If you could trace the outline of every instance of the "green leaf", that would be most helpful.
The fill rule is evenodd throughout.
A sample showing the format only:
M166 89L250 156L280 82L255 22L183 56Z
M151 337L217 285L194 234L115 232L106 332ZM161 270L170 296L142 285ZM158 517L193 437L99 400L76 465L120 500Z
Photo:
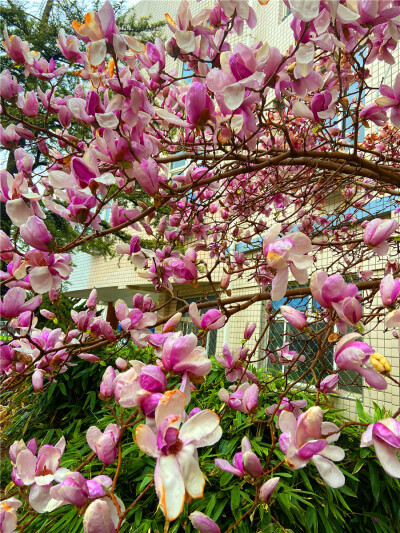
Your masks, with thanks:
M231 503L234 508L238 508L240 504L240 487L237 485L235 485L231 491Z
M374 467L374 464L371 462L369 462L368 465L370 477L371 487L374 497L376 503L378 503L379 499L380 491L380 481L379 476L377 471Z
M357 413L360 421L363 422L367 423L371 423L372 421L371 417L364 411L361 401L358 398L356 403L357 405Z
M206 508L205 513L208 516L210 516L215 506L216 502L216 494L213 494L210 499Z

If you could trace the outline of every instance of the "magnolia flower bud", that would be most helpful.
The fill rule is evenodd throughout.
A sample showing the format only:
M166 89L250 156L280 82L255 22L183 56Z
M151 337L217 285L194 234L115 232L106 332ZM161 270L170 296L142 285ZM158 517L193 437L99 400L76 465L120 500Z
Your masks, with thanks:
M84 533L115 533L115 528L111 516L111 510L105 499L97 499L90 504L86 510L84 516L83 521Z
M39 391L43 389L43 371L39 369L36 369L32 375L32 385L35 392Z
M203 513L198 511L195 511L188 516L194 528L198 529L202 533L221 533L220 529L217 525L213 520Z
M260 461L254 452L250 451L246 451L243 455L243 468L245 472L253 478L257 478L263 474L263 469L261 465Z
M52 312L50 311L45 309L41 309L40 312L40 313L43 317L49 319L47 320L52 320L57 316Z
M90 294L86 304L88 308L96 308L97 306L97 293L96 289L93 289Z
M394 279L393 274L388 274L381 280L380 287L380 292L383 305L388 306L392 305L398 297L400 293L400 279Z
M26 222L26 223L21 226L20 231L21 236L27 244L38 250L44 251L46 252L50 250L54 241L53 237L42 220L35 216L30 216Z
M269 480L263 484L260 488L259 495L258 494L259 500L263 503L267 503L278 484L280 479L280 477L274 477Z
M284 305L280 307L281 313L286 320L296 328L300 330L308 326L308 323L304 314L299 311L291 306Z
M332 375L330 375L323 379L320 384L320 391L324 393L330 393L335 391L337 387L339 379L339 376L336 374Z
M223 274L221 278L220 285L220 286L222 289L226 289L229 287L230 281L230 274Z
M244 332L244 337L242 337L246 340L249 340L253 334L256 328L256 323L253 323L253 324L249 326L249 324L247 321Z
M116 376L116 372L112 366L108 366L105 372L104 372L100 386L100 395L105 398L109 398L113 396L113 382Z
M116 365L119 370L127 370L129 366L129 362L120 357L118 357L115 362Z
M192 248L188 248L185 253L185 255L190 261L194 263L196 261L197 257L197 252Z
M166 323L163 328L163 333L171 332L175 331L182 317L182 313L178 312L179 313L174 314Z
M165 214L161 219L158 226L158 231L162 234L165 232L167 224L167 217Z

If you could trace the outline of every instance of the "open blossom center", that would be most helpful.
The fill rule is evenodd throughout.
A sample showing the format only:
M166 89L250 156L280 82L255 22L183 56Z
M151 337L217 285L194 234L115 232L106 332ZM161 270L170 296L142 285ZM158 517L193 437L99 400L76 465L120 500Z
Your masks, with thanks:
M48 474L53 475L54 473L45 466L44 466L42 470L41 471L36 473L36 476L41 476L50 475Z
M183 448L183 444L181 440L179 439L177 439L175 443L168 448L169 455L170 454L177 454Z

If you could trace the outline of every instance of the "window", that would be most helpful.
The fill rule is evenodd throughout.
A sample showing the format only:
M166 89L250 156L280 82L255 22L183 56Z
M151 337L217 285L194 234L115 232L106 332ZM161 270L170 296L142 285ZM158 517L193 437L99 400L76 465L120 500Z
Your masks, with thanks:
M187 85L191 83L192 77L194 73L192 69L188 67L187 63L185 62L181 62L179 66L178 73L179 71L179 77L186 78L182 80L181 79L181 83Z
M291 13L291 11L289 7L283 2L282 3L282 19L280 20L284 21Z
M297 364L288 374L288 378L293 381L299 378L310 365L320 348L317 336L310 338L310 334L301 332L278 315L278 320L271 325L267 334L267 338L262 348L274 353L277 357L277 352L282 346L286 342L290 344L290 350L293 350L300 354L305 356L305 361ZM362 393L362 379L360 375L353 370L343 370L339 372L339 390L360 394ZM307 296L293 299L288 304L303 312L307 312L308 317L317 316L318 310L322 307L312 298ZM329 343L324 346L323 357L326 366L331 369L335 369L334 358L334 343ZM281 366L277 363L272 364L266 360L261 362L262 365L267 367L269 371L273 373L279 370L283 372L287 371L288 365ZM326 322L317 321L310 325L312 333L317 334L326 326ZM313 376L311 372L302 379L302 384L307 384L313 382ZM320 359L315 367L315 371L317 376L323 371L323 365ZM272 302L273 308L277 310L284 304L285 298L279 301ZM299 287L298 283L292 283L290 288ZM262 350L260 356L266 355ZM263 309L262 316L265 314Z

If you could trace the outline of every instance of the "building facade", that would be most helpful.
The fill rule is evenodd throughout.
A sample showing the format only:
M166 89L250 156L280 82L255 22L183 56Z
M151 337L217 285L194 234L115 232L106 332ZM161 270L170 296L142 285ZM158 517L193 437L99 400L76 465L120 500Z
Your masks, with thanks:
M176 302L165 305L168 300L167 295L155 293L153 284L142 278L127 256L111 259L79 253L74 256L75 269L64 292L72 296L86 298L92 288L96 288L101 302L105 305L122 298L129 306L133 296L138 292L151 294L153 299L164 306L162 312L168 315L180 309ZM282 0L272 0L265 6L261 6L257 0L252 3L258 17L258 24L253 31L246 27L240 41L249 45L255 42L262 41L276 47L283 53L287 51L293 42L293 35L290 26L291 14ZM373 401L393 412L400 404L400 388L389 382L386 391L377 391L366 388L358 375L341 371L340 393L335 399L335 407L346 409L351 418L356 417L356 400L361 398L366 409L373 410ZM263 330L266 315L265 302L257 302L238 314L232 316L227 325L220 330L212 332L208 337L206 348L208 355L220 354L225 343L231 348L239 348L246 323L258 323L260 330L252 337L253 347ZM389 333L371 324L364 336L364 341L372 345L377 352L385 355L392 365L392 375L396 380L400 378L398 341ZM161 20L166 12L174 19L181 0L142 0L135 5L135 13L139 17L151 14L154 21ZM370 67L371 72L370 85L377 88L382 83L392 85L399 70L400 50L398 46L395 66L390 66L376 60ZM200 283L197 287L187 285L179 286L179 297L189 303L203 299L214 293L208 283ZM244 276L232 282L230 288L232 297L260 292L259 286ZM291 334L290 327L282 318L269 330L270 344L275 336L280 345ZM290 303L311 316L316 309L312 298L301 298ZM369 211L373 216L374 210L381 215L383 211L387 217L395 216L389 202L387 206L379 203L371 205ZM379 274L383 273L385 261L376 257L367 264L363 265L364 270L370 269ZM255 352L254 364L267 367L263 341ZM260 242L250 246L237 243L234 250L248 254L258 253ZM342 198L331 197L327 203L327 214L332 213L341 206ZM190 0L190 5L193 14L213 4L207 0L200 2ZM328 250L314 267L321 269L335 260ZM187 315L182 320L180 327L184 333L191 331L192 325ZM184 167L184 162L171 164L170 174L179 172ZM222 269L215 272L215 280L221 279ZM328 351L324 356L333 362L333 353ZM367 97L367 103L379 95L371 93ZM174 60L169 58L167 68L174 68ZM352 272L353 280L358 278L359 272ZM183 69L183 65L176 62L176 69ZM300 350L302 339L297 339Z

